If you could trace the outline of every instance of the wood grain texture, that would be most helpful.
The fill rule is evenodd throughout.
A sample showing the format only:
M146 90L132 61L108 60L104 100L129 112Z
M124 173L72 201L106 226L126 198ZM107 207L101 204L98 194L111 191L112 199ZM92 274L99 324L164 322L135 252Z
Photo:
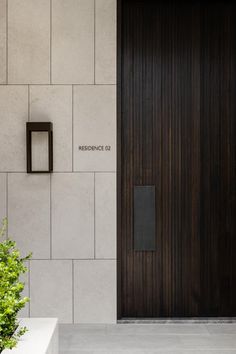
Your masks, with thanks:
M118 288L118 317L236 316L236 182L236 159L235 155L236 121L236 10L235 4L193 3L165 3L150 1L120 1L118 15L119 26L118 31ZM139 252L134 250L133 239L133 185L156 185L156 251Z

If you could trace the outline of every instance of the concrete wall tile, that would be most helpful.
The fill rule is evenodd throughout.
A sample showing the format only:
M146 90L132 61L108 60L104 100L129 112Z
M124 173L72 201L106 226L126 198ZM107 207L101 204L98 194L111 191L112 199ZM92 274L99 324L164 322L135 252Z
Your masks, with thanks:
M74 171L116 171L116 90L115 86L102 85L98 86L83 86L75 86L74 91ZM104 150L84 151L80 148L84 146L94 146Z
M116 261L110 260L85 260L83 261L74 261L74 312L75 323L116 323Z
M94 258L94 178L93 174L86 173L80 174L65 173L63 174L54 174L52 178L52 252L53 258Z
M95 41L95 57L96 59L95 64L95 68L96 84L116 84L116 0L96 0L95 17L96 18L95 23L96 28Z
M29 252L33 252L33 258L39 259L50 258L50 175L31 175L20 173L11 173L8 177L8 200L9 234L16 242L23 255L27 255Z
M37 260L38 261L30 261L30 297L31 295L30 309L31 317L57 317L61 323L68 323L72 322L72 261L62 260L47 261L45 260L41 261Z
M52 83L87 84L94 83L94 0L52 0Z
M8 82L15 84L25 84L35 83L39 84L43 83L45 84L50 83L50 0L42 0L38 1L32 0L8 0Z
M30 121L49 121L53 123L53 170L61 172L72 171L72 88L69 86L58 85L48 86L39 86L35 85L30 87Z
M26 171L26 132L25 134L26 129L25 125L28 120L28 90L27 86L0 86L0 110L1 114L0 121L0 172L11 171Z

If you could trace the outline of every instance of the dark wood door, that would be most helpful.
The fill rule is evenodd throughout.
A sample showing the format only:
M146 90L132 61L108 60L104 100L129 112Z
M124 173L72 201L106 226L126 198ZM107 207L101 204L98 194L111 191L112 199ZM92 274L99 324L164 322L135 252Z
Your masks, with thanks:
M176 4L145 0L141 1L122 1L120 5L118 53L119 57L118 86L119 107L118 122L118 185L119 317L231 316L236 316L236 168L235 162L236 120L236 8L234 4L190 2ZM155 249L137 250L134 244L135 215L134 196L135 186L155 186Z

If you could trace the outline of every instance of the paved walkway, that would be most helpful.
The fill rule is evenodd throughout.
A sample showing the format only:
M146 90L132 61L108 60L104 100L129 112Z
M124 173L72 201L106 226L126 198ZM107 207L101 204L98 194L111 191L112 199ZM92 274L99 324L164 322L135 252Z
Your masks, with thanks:
M236 354L236 323L231 323L220 324L216 323L208 324L192 324L194 323L183 324L179 323L175 324L166 323L164 324L128 324L106 325L60 325L59 335L60 341L60 354L156 354Z

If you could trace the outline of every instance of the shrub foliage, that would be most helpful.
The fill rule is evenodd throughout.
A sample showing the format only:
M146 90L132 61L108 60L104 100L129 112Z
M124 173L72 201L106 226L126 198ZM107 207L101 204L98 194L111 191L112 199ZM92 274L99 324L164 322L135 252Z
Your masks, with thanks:
M18 313L30 299L26 297L22 298L21 294L24 288L24 284L20 280L20 276L26 272L27 272L27 268L24 263L31 257L31 254L24 258L21 258L20 253L16 246L16 243L10 239L5 237L7 225L7 221L5 218L0 229L0 353L5 349L11 349L17 345L19 338L28 330L24 327L21 327L17 316Z

